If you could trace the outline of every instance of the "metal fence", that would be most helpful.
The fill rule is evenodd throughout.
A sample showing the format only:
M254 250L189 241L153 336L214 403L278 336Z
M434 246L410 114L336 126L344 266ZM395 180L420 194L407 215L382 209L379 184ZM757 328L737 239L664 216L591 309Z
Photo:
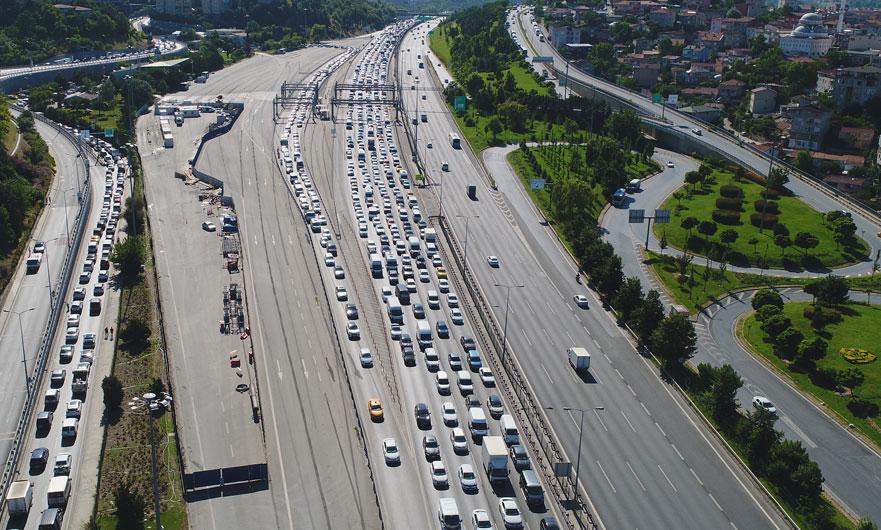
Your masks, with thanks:
M62 315L62 309L73 268L91 209L92 203L88 157L87 151L78 138L62 127L39 114L35 114L35 118L57 130L76 146L79 156L83 161L85 173L84 185L80 201L80 208L74 221L73 235L68 241L68 245L62 267L61 276L54 291L50 293L50 315L42 335L35 365L31 374L24 406L12 441L12 445L6 460L0 480L0 511L5 506L7 489L15 477L17 468L31 420L37 401L37 391L40 387L51 347L55 336L58 323ZM13 109L22 112L28 110L12 105Z

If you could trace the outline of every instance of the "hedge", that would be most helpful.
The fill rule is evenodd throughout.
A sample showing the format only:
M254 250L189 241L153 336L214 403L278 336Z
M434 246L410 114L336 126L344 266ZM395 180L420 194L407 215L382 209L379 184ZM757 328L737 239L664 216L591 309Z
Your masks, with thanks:
M755 226L760 227L764 226L764 228L771 229L778 221L778 217L776 214L768 213L763 215L761 212L757 212L750 215L750 222ZM764 216L764 223L761 222Z
M731 185L724 185L720 187L720 193L723 197L730 198L739 198L743 196L743 192L741 188L737 186Z
M759 199L754 202L754 206L756 211L761 213L774 214L779 213L779 204L775 201Z
M717 208L721 210L725 210L740 211L742 207L742 199L739 198L721 197L717 198L715 203Z
M720 224L729 225L736 225L740 224L740 212L731 210L714 210L712 213L712 219L716 222Z
M760 192L761 197L768 200L775 200L779 198L780 194L778 190L772 189L767 189Z

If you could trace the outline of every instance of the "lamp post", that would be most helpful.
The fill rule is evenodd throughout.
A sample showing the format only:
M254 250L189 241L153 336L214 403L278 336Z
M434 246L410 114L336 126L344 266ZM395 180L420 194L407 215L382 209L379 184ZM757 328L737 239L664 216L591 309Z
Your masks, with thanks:
M22 311L15 311L7 309L2 310L7 313L11 313L17 315L19 322L22 353L22 362L24 366L26 388L26 392L29 389L30 381L29 373L27 368L26 357L25 342L24 344L23 330L22 315L34 310L35 306Z
M49 261L49 254L48 250L49 246L49 243L56 241L63 236L57 236L57 237L44 241L44 250L43 254L46 259L46 265L48 285L49 295L49 305L51 309L52 303L52 296L51 273L51 267Z
M565 406L560 409L567 412L576 411L580 412L579 431L579 438L577 452L574 491L573 500L577 501L579 497L579 493L578 489L580 468L581 451L583 436L583 424L585 409L575 407ZM593 407L594 411L604 410L604 406ZM549 406L544 408L547 410L555 410L553 406Z
M469 222L471 218L479 218L479 215L467 215L457 214L456 217L462 218L466 218L465 236L464 247L464 263L467 271L467 254Z
M67 242L68 246L70 245L69 223L66 199L67 192L72 191L77 187L72 187L67 189L61 190L63 198L63 205L65 213L65 222Z
M502 287L506 289L505 308L505 312L503 328L503 349L501 359L501 364L504 366L507 350L507 330L508 316L510 292L512 288L524 288L526 285L518 284L507 284L495 283L495 287Z

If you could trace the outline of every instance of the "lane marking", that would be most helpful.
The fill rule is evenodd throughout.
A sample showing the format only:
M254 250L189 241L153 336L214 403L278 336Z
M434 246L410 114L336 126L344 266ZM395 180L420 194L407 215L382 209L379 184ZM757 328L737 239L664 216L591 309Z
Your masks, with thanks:
M598 460L597 459L596 463L603 475L607 481L613 492L613 493L617 493L616 489L610 480L608 476Z
M697 481L703 488L704 484L700 478L693 469L694 468L689 467L689 470L694 477Z
M600 423L603 428L606 432L609 432L608 429L605 424L601 418L597 409L593 409L593 411L597 419Z
M712 493L708 493L709 498L710 498L719 510L724 512L723 508L721 506L715 498Z
M533 345L531 340L530 340L528 335L524 329L522 327L520 330L528 344L531 346Z
M678 491L674 484L672 482L659 464L657 466L659 470L662 474L670 486L674 491L674 492L678 493Z
M306 366L305 362L303 358L301 358L301 362L303 369L304 374L307 379L308 379L309 375L309 373L306 367Z
M647 408L643 402L640 402L640 404L646 413L650 418L652 415Z
M626 464L641 488L644 492L647 491L644 485L635 472L631 465L629 461L627 461Z
M656 421L655 420L655 424L664 437L667 438L667 436L665 432L658 422Z
M636 433L637 431L626 415L624 410L623 409L620 411L625 420L630 427L633 432Z
M545 364L541 363L540 364L546 375L549 381L553 386L554 382L545 366L543 365Z

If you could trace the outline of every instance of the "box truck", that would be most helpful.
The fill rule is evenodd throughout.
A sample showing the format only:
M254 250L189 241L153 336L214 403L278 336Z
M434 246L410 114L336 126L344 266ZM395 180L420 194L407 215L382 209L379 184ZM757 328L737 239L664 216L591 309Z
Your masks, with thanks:
M10 516L13 517L27 514L31 508L33 493L33 484L27 480L20 480L13 482L10 486L6 497L6 501Z
M584 347L571 347L567 349L567 355L570 366L577 372L587 371L590 367L591 355Z
M483 439L482 452L482 458L484 469L488 478L491 483L497 483L506 481L508 476L509 471L507 466L508 460L508 454L506 445L502 437L498 436L485 436Z

